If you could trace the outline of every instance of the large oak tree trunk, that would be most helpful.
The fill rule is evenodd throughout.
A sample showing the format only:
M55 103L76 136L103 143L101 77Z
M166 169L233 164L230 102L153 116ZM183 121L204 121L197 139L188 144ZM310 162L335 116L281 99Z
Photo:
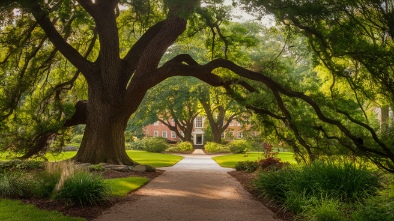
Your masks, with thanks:
M132 165L136 163L130 159L126 153L125 146L125 136L124 134L129 116L124 109L123 95L117 88L113 89L110 93L108 88L104 89L93 86L89 91L89 100L87 106L87 120L84 134L80 149L74 159L78 162L99 163L104 163L119 164Z

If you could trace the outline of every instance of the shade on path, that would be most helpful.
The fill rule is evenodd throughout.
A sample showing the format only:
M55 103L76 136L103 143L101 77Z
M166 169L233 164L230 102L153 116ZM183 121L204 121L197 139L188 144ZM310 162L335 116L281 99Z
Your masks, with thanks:
M162 174L134 193L139 196L136 201L128 202L114 206L102 214L96 221L160 221L168 220L181 221L195 220L230 221L276 221L281 219L276 218L274 213L267 208L261 203L253 199L249 193L243 189L243 186L227 173L230 169L220 167L216 162L212 160L212 156L203 154L199 154L183 155L185 158L172 167L162 168L166 171Z

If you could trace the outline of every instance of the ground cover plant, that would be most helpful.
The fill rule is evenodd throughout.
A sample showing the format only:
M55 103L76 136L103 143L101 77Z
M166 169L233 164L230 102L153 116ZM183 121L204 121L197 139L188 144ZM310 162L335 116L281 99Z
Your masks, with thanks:
M388 209L384 212L377 207L373 209L366 209L378 204L371 204L370 201L378 196L380 191L383 187L382 179L379 172L373 171L365 166L348 161L342 162L326 162L318 161L310 164L298 167L287 167L283 169L274 171L259 171L254 181L254 188L259 192L261 197L265 197L281 205L284 211L290 211L296 214L296 218L303 220L345 220L352 221L365 220L366 214L373 217L376 212L376 217L380 216L385 217L380 220L386 220L390 215L386 211L392 208L392 199L385 198L384 202L380 208Z

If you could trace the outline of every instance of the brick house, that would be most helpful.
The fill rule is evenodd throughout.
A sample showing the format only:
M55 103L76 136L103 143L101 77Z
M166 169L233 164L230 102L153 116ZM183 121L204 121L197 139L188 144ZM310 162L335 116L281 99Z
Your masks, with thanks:
M167 126L158 121L153 124L147 125L144 129L145 136L150 137L162 137L172 141L180 141L175 132L170 130ZM193 144L195 148L202 148L205 142L204 135L204 130L207 123L205 121L205 117L201 116L197 116L194 121L194 125L192 133L193 140ZM228 127L222 135L222 138L228 141L239 139L243 138L243 128L241 123L234 120L231 121ZM172 119L172 125L174 125L174 121Z

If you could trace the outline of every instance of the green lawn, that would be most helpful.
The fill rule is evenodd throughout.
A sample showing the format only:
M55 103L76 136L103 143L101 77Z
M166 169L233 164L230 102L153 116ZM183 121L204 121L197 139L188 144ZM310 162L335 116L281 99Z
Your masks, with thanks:
M132 150L128 150L126 151L130 158L139 163L142 164L150 165L156 167L168 167L173 165L180 161L184 157L169 154L153 153L144 151Z
M0 220L15 221L83 221L86 219L65 216L58 212L41 210L37 208L33 205L24 204L17 200L0 199Z
M149 181L149 179L144 177L128 177L124 178L120 178L108 179L104 181L106 185L110 186L112 196L122 197L127 195L129 193L139 188Z
M261 152L249 152L247 157L244 156L244 154L231 154L220 156L215 157L213 158L220 166L230 168L234 168L234 167L237 162L244 161L256 161L260 159L264 158ZM276 156L279 158L284 162L288 162L292 164L295 164L296 162L293 157L294 154L290 152L281 152Z
M149 166L160 167L166 167L171 166L175 164L183 158L184 157L169 154L153 153L144 151L136 150L126 150L127 154L135 161L140 164L151 165ZM55 154L47 153L46 156L47 159L52 162L60 161L71 158L76 155L76 151L71 151L67 152L63 152L59 154ZM6 158L7 154L7 153L3 152L4 153L0 153L0 160L10 160Z

